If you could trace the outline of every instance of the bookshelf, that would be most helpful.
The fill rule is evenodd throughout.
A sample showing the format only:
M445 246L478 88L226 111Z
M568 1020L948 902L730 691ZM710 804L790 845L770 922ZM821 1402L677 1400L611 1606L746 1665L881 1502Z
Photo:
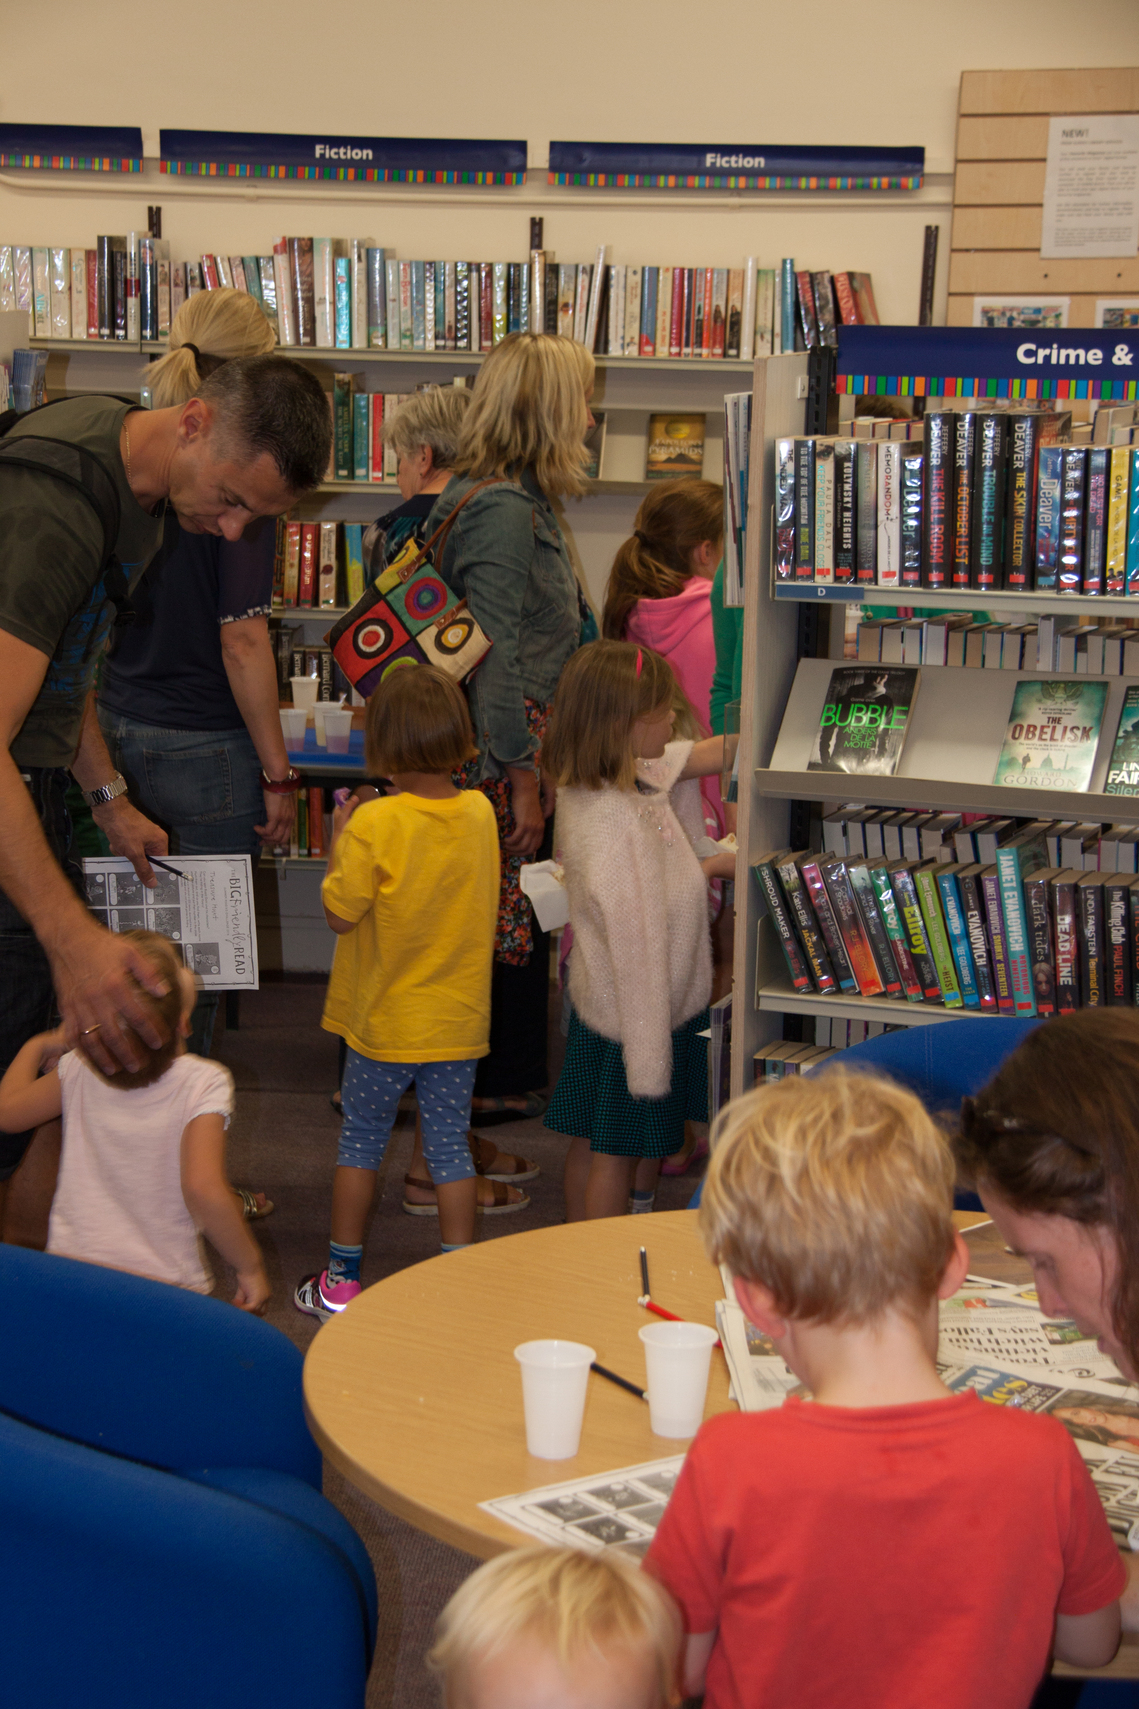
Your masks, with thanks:
M763 852L788 846L792 802L825 801L824 811L854 799L888 809L923 809L1139 823L1139 799L1101 794L1125 687L1136 678L1110 676L1097 756L1088 793L1024 790L992 785L1015 680L1049 674L926 666L896 776L843 779L806 769L834 659L810 657L801 639L810 607L855 603L1047 613L1139 616L1139 599L1028 592L967 592L775 584L773 566L774 443L777 438L816 431L823 397L807 398L809 357L799 354L757 360L754 373L745 594L740 748L739 871L736 900L732 1096L750 1087L754 1051L780 1037L784 1015L809 1015L901 1025L942 1024L968 1017L959 1009L873 998L797 994L791 988L782 954L751 868ZM893 376L885 390L897 394L909 386L905 376ZM905 327L907 341L922 336ZM973 329L960 336L976 344Z

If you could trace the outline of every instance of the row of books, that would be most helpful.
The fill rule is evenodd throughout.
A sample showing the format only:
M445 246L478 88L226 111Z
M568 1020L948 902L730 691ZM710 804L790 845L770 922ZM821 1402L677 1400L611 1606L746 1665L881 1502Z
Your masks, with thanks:
M274 570L273 608L340 609L353 605L364 593L363 546L364 525L350 522L304 522L282 518L278 520Z
M920 617L864 620L857 627L857 658L859 662L1035 671L1066 674L1139 677L1139 619L1099 624L1068 621L1061 616L1045 615L1025 624L973 621L969 612L924 619Z
M289 844L273 850L274 854L294 857L324 858L330 845L332 827L331 802L325 802L329 793L323 786L313 785L298 791L296 798L296 814Z
M42 339L156 340L169 335L171 315L183 299L174 300L168 245L146 233L134 232L125 235L97 237L95 248L0 245L0 312L25 309L29 317L29 336Z
M889 440L865 442L843 437L781 438L776 443L774 564L777 581L807 584L832 583L883 587L1124 595L1139 594L1139 447L1060 443L1070 419L1055 412L936 411L925 415L922 444Z
M394 449L383 443L383 428L409 394L371 392L357 388L357 376L338 372L333 375L333 387L330 398L333 426L333 444L327 478L342 481L369 482L394 481L397 473L397 457Z
M15 348L10 364L0 364L0 411L12 408L24 412L44 403L47 362L47 352Z
M817 1067L836 1053L835 1049L816 1044L790 1043L781 1042L763 1047L755 1052L753 1063L754 1080L757 1084L763 1081L801 1074Z
M32 337L155 341L168 336L172 316L186 298L204 289L235 288L255 295L274 325L281 346L351 349L484 351L511 332L530 330L563 334L611 356L744 359L837 342L836 324L878 323L869 274L803 271L786 258L778 269L761 269L753 256L740 268L607 265L604 244L592 263L558 263L548 251L533 250L528 262L406 261L368 238L280 237L267 255L203 255L197 260L171 262L169 242L136 232L97 238L94 248L0 245L0 310L25 309Z
M849 803L826 815L821 822L821 839L826 855L855 860L875 859L993 864L1000 846L1029 829L1043 837L1048 864L1088 871L1139 873L1139 827L1067 820L1047 822L976 814L943 813L934 810L899 812Z
M796 993L875 997L1018 1017L1046 1016L1104 1004L1133 1005L1139 992L1139 877L1128 873L1091 871L1049 864L1045 846L1048 824L1037 822L998 844L993 863L844 857L785 851L765 855L754 866Z

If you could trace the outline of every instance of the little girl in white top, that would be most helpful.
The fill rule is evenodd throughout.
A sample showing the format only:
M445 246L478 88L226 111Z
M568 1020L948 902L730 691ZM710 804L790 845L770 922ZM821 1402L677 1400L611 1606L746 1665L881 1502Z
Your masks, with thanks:
M63 1029L33 1037L20 1050L0 1082L0 1131L19 1132L62 1116L63 1133L59 1178L49 1221L48 1252L120 1269L202 1293L210 1293L214 1284L201 1251L200 1232L238 1272L234 1304L257 1312L271 1293L259 1249L245 1225L239 1200L225 1177L225 1136L233 1106L233 1078L224 1066L184 1050L197 993L193 975L182 965L170 941L158 933L140 930L125 933L168 985L164 998L139 993L168 1042L155 1051L129 1031L141 1068L106 1078L79 1049L67 1050Z
M623 1214L639 1158L661 1158L682 1149L685 1121L707 1119L707 1046L697 1035L706 1026L712 974L706 885L709 878L732 876L735 857L722 855L699 861L669 798L672 787L683 780L712 774L722 767L723 739L671 741L677 685L667 661L656 652L624 642L598 641L578 650L562 673L542 754L543 768L558 785L556 845L563 866L574 938L567 979L572 1008L566 1060L543 1125L572 1137L564 1179L569 1220Z

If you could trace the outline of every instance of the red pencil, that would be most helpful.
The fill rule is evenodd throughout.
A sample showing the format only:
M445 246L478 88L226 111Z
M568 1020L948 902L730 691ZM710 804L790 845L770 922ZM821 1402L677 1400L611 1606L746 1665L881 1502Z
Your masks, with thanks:
M669 1321L682 1322L686 1320L653 1302L646 1294L638 1298L638 1303L645 1309ZM718 1348L723 1346L719 1338L714 1345Z

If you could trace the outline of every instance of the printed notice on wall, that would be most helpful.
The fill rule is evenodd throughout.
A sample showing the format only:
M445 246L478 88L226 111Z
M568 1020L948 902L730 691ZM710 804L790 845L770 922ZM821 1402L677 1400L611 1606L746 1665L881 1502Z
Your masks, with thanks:
M1050 118L1040 255L1044 258L1132 257L1139 251L1139 115L1091 115Z
M257 937L253 903L251 858L247 855L170 856L160 868L155 864L157 887L146 889L126 858L86 857L83 862L85 891L89 908L100 923L117 932L143 928L164 934L178 946L187 967L198 976L205 991L258 989Z

